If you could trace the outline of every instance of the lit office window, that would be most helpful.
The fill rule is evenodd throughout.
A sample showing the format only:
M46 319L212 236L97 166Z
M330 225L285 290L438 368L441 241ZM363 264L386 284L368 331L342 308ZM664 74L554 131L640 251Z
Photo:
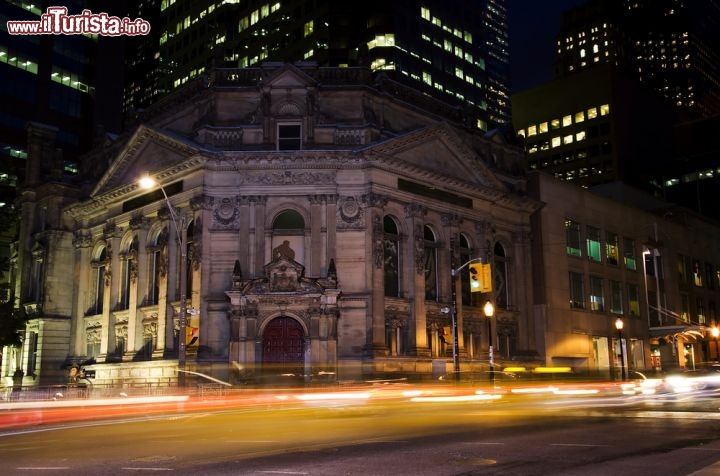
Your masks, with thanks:
M395 41L394 34L390 33L388 34L376 35L373 40L368 42L368 49L372 49L376 47L390 47L395 45Z
M430 21L431 15L430 16L430 11L429 9L425 7L421 7L421 18L426 19L424 20Z
M581 131L575 134L575 141L578 141L585 140L586 136L586 132L585 131Z
M624 263L626 268L632 270L636 270L637 266L635 248L635 240L628 238L623 238L623 247Z
M573 135L567 135L563 137L563 144L569 144L573 143Z
M548 122L543 122L539 124L539 133L547 133L548 131Z
M587 234L586 240L588 257L590 261L599 262L601 261L601 254L600 231L598 228L587 226L586 230Z
M550 124L551 130L555 130L560 128L560 120L558 119L554 119L550 121Z
M571 115L567 115L562 118L562 126L565 127L570 126L572 123L572 117Z
M617 234L610 232L606 232L606 244L605 248L606 252L606 263L612 265L617 265L619 262L619 238Z
M553 137L551 140L551 147L553 148L557 147L561 145L561 138L559 137Z
M604 116L610 113L610 108L609 104L605 104L600 106L600 115L603 116Z
M585 115L584 111L582 111L575 114L575 123L579 123L584 121L585 119Z
M580 223L577 222L571 219L565 219L566 243L566 251L568 255L580 257L582 253L580 243Z
M314 30L314 22L315 21L311 20L310 21L305 23L303 33L304 33L304 37L306 37L312 34Z
M587 110L587 118L588 120L597 118L598 113L597 109L596 107L592 107Z
M537 134L537 129L535 125L532 125L528 127L527 131L527 135L528 137L533 136Z
M628 292L628 308L630 316L640 316L639 307L639 297L638 286L633 284L629 284L627 288Z
M430 73L423 70L422 75L423 82L429 85L432 85L432 77Z

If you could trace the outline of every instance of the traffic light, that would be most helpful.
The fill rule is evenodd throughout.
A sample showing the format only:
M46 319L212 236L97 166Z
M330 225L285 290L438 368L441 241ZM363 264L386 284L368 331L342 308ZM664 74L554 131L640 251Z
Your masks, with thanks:
M492 280L491 265L488 263L485 264L481 263L474 263L469 265L470 292L478 292L487 293L492 291Z
M482 292L482 263L474 263L469 265L469 274L470 288L471 292Z

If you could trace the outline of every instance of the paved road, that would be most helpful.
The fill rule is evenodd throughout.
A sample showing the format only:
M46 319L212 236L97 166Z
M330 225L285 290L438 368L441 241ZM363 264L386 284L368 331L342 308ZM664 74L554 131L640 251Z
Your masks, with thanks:
M494 400L384 400L376 402L331 399L294 400L284 405L211 405L158 414L147 407L108 422L99 420L27 427L0 433L3 475L127 475L167 473L190 475L266 475L270 474L309 475L583 475L720 475L720 414L716 400L669 402L614 398L507 397Z

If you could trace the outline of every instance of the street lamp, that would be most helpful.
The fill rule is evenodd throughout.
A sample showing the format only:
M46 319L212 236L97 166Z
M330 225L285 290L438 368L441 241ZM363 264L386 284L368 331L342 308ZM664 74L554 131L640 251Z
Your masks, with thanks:
M717 324L716 326L712 328L711 333L714 338L716 346L716 361L720 362L720 349L718 346L718 337L720 334L720 328L717 327Z
M620 350L621 366L621 375L622 381L626 381L626 375L625 364L624 351L622 341L622 330L624 326L623 320L621 318L617 318L615 322L615 326L617 330L618 334L618 338Z
M148 189L158 186L161 190L169 210L170 214L176 233L181 252L180 267L180 284L179 322L178 353L178 387L185 387L186 347L187 317L186 297L187 277L187 246L185 236L185 217L182 213L179 218L180 223L178 223L178 218L163 186L154 179L146 175L137 182L141 188Z
M485 304L483 309L484 313L487 318L488 328L489 361L490 381L493 382L494 380L494 362L492 332L492 319L494 312L494 307L491 301L489 299Z

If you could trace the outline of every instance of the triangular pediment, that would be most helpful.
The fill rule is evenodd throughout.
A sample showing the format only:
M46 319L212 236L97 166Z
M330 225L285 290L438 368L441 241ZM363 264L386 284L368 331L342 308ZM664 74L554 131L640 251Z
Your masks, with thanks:
M377 154L388 160L401 161L409 167L420 169L425 172L481 185L486 187L503 190L505 186L487 166L480 156L469 147L464 144L460 136L451 127L444 123L439 123L389 140L368 149L370 155Z
M100 195L123 185L135 183L144 175L150 172L167 169L182 163L198 153L198 149L183 140L155 130L146 126L140 126L112 161L105 174L100 178L90 196Z
M317 81L295 66L291 64L284 64L281 68L274 70L263 79L263 84L272 88L289 89L304 88L308 86L315 86Z

